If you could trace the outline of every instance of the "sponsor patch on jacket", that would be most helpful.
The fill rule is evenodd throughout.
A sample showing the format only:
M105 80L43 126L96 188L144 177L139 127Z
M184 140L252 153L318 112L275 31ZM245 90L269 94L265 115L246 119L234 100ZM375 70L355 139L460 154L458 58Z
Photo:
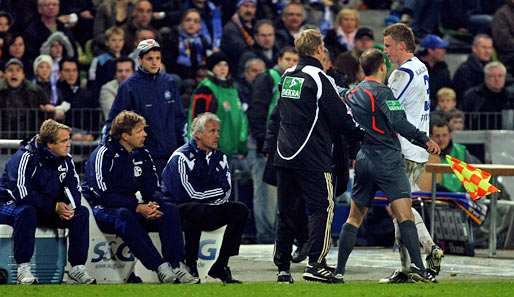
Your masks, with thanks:
M402 110L404 109L400 102L401 101L395 100L388 100L387 102L386 100L387 107L388 105L389 110L394 111Z
M301 94L301 89L304 82L304 78L289 77L285 77L282 89L281 96L281 97L295 99L299 99Z

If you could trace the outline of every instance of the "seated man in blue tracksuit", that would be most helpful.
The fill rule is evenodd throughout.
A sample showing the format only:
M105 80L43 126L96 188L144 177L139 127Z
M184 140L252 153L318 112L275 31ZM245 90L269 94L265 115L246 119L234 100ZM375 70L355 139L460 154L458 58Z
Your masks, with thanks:
M241 283L241 281L234 279L228 266L229 256L238 255L241 238L247 222L249 211L243 203L228 201L231 191L231 178L226 155L218 149L219 133L219 119L216 115L207 112L199 115L192 121L191 130L192 139L174 152L164 170L162 178L163 183L162 188L165 195L177 204L179 211L185 236L186 252L186 264L194 276L197 272L196 262L198 258L201 231L213 231L227 224L218 258L208 272L209 276L220 279L225 283Z
M179 213L174 205L162 202L159 183L154 164L149 153L143 146L147 135L145 131L146 121L142 116L130 111L121 111L113 121L108 137L94 150L86 164L86 172L82 188L83 194L90 204L99 229L103 232L120 236L133 253L142 263L146 268L157 272L159 279L162 283L198 283L200 280L189 273L183 263L184 257L184 246ZM162 245L162 257L153 244L147 232L158 231ZM136 196L139 190L144 202L140 204Z
M89 239L89 213L86 207L80 205L81 198L78 186L78 178L72 158L69 154L71 128L52 120L46 120L41 126L39 133L29 141L23 141L20 148L7 163L2 177L0 181L0 224L7 224L13 227L14 253L14 259L18 265L17 276L17 284L34 284L39 281L30 271L31 265L30 261L34 251L36 226L42 226L52 228L69 228L69 238L68 259L72 267L69 273L69 283L91 284L97 281L86 272L84 265L87 259Z

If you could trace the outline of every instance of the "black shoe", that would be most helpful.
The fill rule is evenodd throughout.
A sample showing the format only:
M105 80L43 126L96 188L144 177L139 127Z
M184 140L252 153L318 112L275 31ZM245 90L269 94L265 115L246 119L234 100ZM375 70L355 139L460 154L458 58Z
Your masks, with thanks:
M208 275L212 277L212 278L216 278L220 279L223 283L232 284L240 284L243 282L241 281L233 278L229 267L216 268L215 266L212 266L208 273Z
M401 271L400 269L396 270L388 277L379 280L379 284L399 283L405 283L409 282L409 276Z
M344 283L342 277L335 277L333 273L329 270L325 266L317 263L307 265L304 271L303 278L309 281L314 281L328 283Z
M306 259L308 256L310 245L309 243L304 243L303 245L299 245L295 251L292 256L292 262L295 263L299 263Z
M199 275L196 263L193 265L187 265L187 269L190 273L193 276L198 278L199 276Z
M418 267L413 264L411 264L411 265L408 276L409 276L409 282L413 283L420 282L429 283L432 281L427 277L427 273L426 272L422 272Z
M437 279L436 281L436 275L439 273L436 273L433 269L429 268L426 269L426 274L427 278L431 281L430 282L434 283L438 283Z
M294 282L294 281L291 275L290 271L280 271L277 275L277 283L282 284L293 284Z

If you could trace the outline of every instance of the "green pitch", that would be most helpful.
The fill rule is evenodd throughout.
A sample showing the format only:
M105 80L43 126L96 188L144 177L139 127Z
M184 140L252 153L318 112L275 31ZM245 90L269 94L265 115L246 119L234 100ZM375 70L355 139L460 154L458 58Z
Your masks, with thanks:
M514 296L514 280L499 280L497 281L450 281L437 284L413 284L379 285L375 283L363 282L352 282L347 284L333 285L314 283L298 283L291 285L281 285L274 283L254 283L238 285L207 284L195 285L167 285L145 284L107 285L39 285L35 286L7 285L0 286L0 296L78 296L82 297L101 296L137 296L148 297L152 296L195 297L217 296L238 297L270 296L291 297L307 296L311 297L352 296L363 297L367 296L372 297L389 296L393 297L414 296L434 296L438 297L457 296L462 297L481 296Z

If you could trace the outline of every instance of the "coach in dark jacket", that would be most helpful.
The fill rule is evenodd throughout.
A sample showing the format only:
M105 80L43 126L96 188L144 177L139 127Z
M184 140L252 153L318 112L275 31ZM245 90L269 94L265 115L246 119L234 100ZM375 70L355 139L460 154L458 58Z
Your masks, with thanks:
M310 280L337 283L338 279L325 267L324 260L330 244L330 225L333 215L332 156L332 134L341 133L357 139L362 139L364 132L347 111L337 92L334 81L329 79L323 71L322 61L325 57L324 47L321 32L310 29L301 32L295 39L295 45L301 58L297 66L286 71L282 77L280 98L278 106L280 112L281 124L278 136L277 153L274 164L277 168L278 194L278 220L276 246L274 261L279 271L278 282L286 282L285 275L290 276L291 249L294 235L294 207L296 199L303 199L309 212L309 226L311 247L309 253L309 263L305 269L304 278Z

